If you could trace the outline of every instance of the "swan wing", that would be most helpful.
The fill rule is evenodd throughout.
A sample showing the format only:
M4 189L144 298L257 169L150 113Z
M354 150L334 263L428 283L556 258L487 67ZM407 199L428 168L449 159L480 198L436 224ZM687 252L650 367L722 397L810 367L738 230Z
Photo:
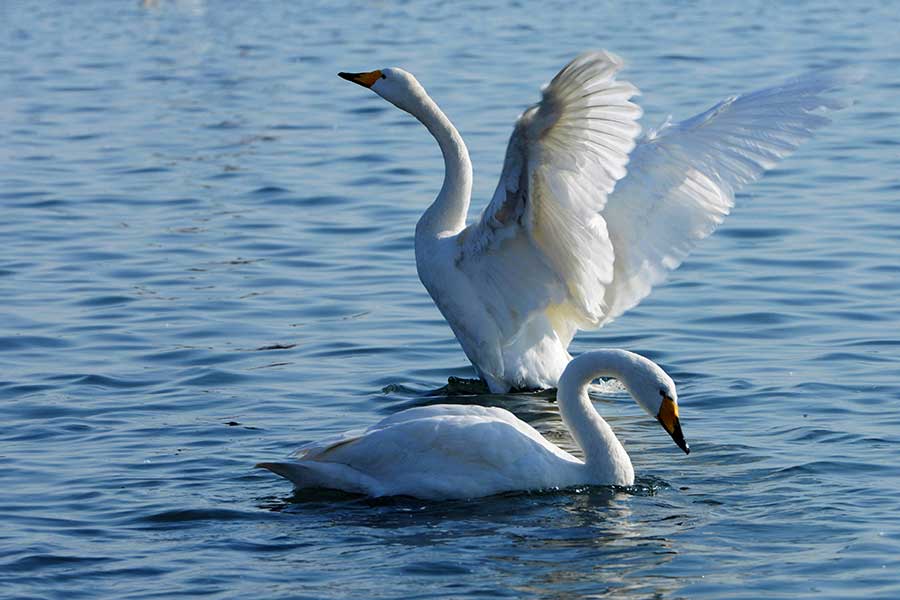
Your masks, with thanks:
M509 412L500 408L449 404L439 404L402 410L385 418L366 429L351 430L303 445L291 454L291 458L315 460L320 459L335 449L357 441L370 434L414 421L421 421L426 419L459 416L506 422L516 427L524 425L523 434L543 440L539 433Z
M569 454L548 442L533 428L502 409L478 407L439 405L408 410L384 420L353 440L347 440L313 456L305 455L302 460L340 464L377 483L375 487L383 495L407 494L419 497L476 497L513 489L551 487L568 475L565 467L577 468L581 463Z
M365 434L367 430L357 429L344 432L305 444L294 451L290 456L295 459L314 459L315 457L325 453L334 448L357 439Z
M637 122L642 110L628 100L639 92L632 84L614 78L622 65L620 58L605 52L589 52L578 57L561 70L543 90L541 102L527 109L518 120L510 139L499 184L480 221L467 227L459 237L457 265L469 277L504 339L510 339L534 314L547 313L565 329L561 334L567 345L576 326L596 325L604 314L604 292L613 277L614 249L601 212L614 185L626 174L625 166L640 129Z
M704 112L677 124L667 124L643 137L632 152L627 175L615 188L602 211L615 257L612 283L605 288L606 322L638 304L673 269L678 267L697 242L711 234L733 207L735 191L756 180L814 134L815 130L829 121L821 113L826 109L840 108L842 104L827 94L854 77L845 73L818 73L790 80L781 85L726 99Z

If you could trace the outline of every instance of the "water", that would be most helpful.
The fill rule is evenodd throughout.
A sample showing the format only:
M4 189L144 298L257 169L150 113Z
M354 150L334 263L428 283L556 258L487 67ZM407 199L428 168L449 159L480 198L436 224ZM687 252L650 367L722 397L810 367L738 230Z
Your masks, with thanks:
M627 5L521 2L502 5L194 2L0 3L0 311L0 585L6 598L258 597L262 598L585 597L646 598L895 598L900 596L900 308L900 217L897 10L888 2L850 10L841 1L779 9L762 2ZM597 400L632 455L639 480L632 490L593 488L460 502L368 501L336 494L291 495L289 484L251 465L283 456L300 443L377 420L402 408L448 399L427 395L452 377L472 376L464 356L414 275L413 224L438 189L443 164L425 129L378 98L335 77L336 72L402 65L418 75L468 140L476 169L475 208L492 193L513 119L557 69L582 49L608 47L628 60L626 77L643 89L644 125L690 116L722 97L818 67L863 64L869 76L850 94L858 101L811 143L739 198L735 215L639 307L603 330L578 336L574 351L614 345L645 353L666 367L679 385L684 429L694 451L688 458L621 393ZM554 403L539 394L449 399L508 407L570 449Z

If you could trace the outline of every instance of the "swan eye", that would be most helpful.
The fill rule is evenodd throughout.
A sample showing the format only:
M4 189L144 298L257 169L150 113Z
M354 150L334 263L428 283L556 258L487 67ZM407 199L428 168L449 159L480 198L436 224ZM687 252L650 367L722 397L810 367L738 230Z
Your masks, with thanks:
M387 78L385 74L383 73L382 73L380 78L382 79L386 79Z

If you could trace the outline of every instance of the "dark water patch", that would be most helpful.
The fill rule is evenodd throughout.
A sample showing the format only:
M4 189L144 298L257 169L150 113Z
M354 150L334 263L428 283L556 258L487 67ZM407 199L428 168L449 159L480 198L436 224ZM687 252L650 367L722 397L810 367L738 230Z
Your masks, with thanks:
M345 111L358 116L366 116L387 113L387 108L380 104L372 103L363 106L359 106L349 109L345 109Z
M265 346L262 346L255 349L255 351L262 351L283 350L294 349L297 345L296 343L284 344L276 343Z
M728 315L717 315L702 317L693 320L694 322L704 324L730 324L753 325L780 325L793 322L796 317L788 314L767 312L753 312L751 313L740 313Z
M830 260L810 259L802 259L798 258L786 259L771 257L745 257L739 261L746 266L798 269L816 271L839 269L844 269L854 266L847 260L834 259Z
M195 522L202 521L230 522L241 521L259 521L267 518L264 513L217 508L207 508L203 509L179 509L163 511L155 514L136 517L133 522L137 524L160 524L183 525L188 526Z
M159 382L149 379L144 380L136 379L127 379L119 377L113 377L94 374L86 374L72 381L72 384L82 386L95 386L100 388L119 389L136 389L155 386Z
M56 386L47 384L13 384L5 383L0 385L0 397L11 399L28 396L54 390Z
M851 433L821 429L806 430L797 428L787 437L799 442L819 442L843 444L852 444L860 440L861 436Z
M177 366L193 366L216 365L240 359L240 357L231 353L215 352L205 348L193 348L181 348L169 350L157 351L142 355L142 360L158 363L170 364Z
M269 129L277 131L304 131L327 130L331 129L331 125L314 123L294 124L289 124L284 123L270 126Z
M890 316L879 311L867 310L843 310L839 311L825 311L820 315L834 318L838 321L846 320L860 322L878 322L892 319Z
M297 550L301 550L315 547L315 543L308 541L299 543L288 539L283 539L278 542L255 542L243 540L229 540L221 545L227 545L230 551L246 552L250 554L260 553L265 555L278 554L285 554Z
M169 568L144 566L115 568L115 567L104 566L102 569L85 569L79 572L78 579L84 582L89 582L93 580L101 580L108 581L136 579L143 580L161 577L172 573L173 569ZM86 592L86 596L92 593L96 593L96 589ZM164 593L171 595L170 591ZM163 596L162 591L158 595ZM143 593L141 597L146 597Z
M138 281L151 278L155 276L156 272L150 268L130 267L113 268L106 271L108 276L117 279L122 279L132 281ZM149 294L152 295L152 292L138 286L133 287L139 295Z
M90 134L79 134L75 135L67 136L63 139L70 142L83 142L98 139L104 136L101 134L94 133Z
M786 237L794 233L794 230L774 227L749 228L745 227L725 227L722 231L717 234L723 237L745 240L750 240Z
M205 125L205 129L216 130L226 130L237 129L243 126L244 124L237 120L226 119L218 122Z
M93 565L103 563L113 563L121 559L109 557L95 557L73 556L46 554L37 554L23 557L6 565L5 568L15 572L28 572L46 569L51 569L55 567L72 567L83 568Z
M834 364L846 363L850 364L862 362L869 363L894 363L892 357L870 353L846 352L829 352L817 357L816 360L823 361Z
M334 349L323 349L310 352L307 356L314 357L332 357L355 356L361 356L377 354L391 351L390 348L382 346L371 346L353 345L349 347Z
M108 295L110 296L103 296L88 298L75 302L75 305L89 307L103 307L116 306L131 303L137 299L126 296Z
M399 569L400 573L405 576L414 575L422 575L427 576L432 575L441 577L452 576L467 576L477 571L471 567L466 566L457 562L439 561L414 561L408 563Z
M385 174L396 176L403 176L414 177L422 174L417 170L404 167L393 167L384 170Z
M853 340L844 340L837 343L837 345L848 347L862 346L865 347L882 347L891 348L900 346L900 339L877 339L859 340L855 339Z
M117 261L125 260L129 258L126 254L120 252L116 252L97 250L90 250L79 247L65 249L71 253L73 257L85 262L94 262ZM78 291L87 291L84 289L78 289Z
M210 178L214 180L228 180L237 179L242 177L239 167L229 166L226 165L221 172L214 174Z
M153 166L151 167L143 167L120 170L116 171L116 174L133 176L136 175L147 175L161 173L167 173L171 171L168 167L160 166Z
M900 287L900 281L893 281L887 280L878 282L864 283L860 285L861 288L867 290L877 292L896 292Z
M326 225L318 229L319 234L341 236L349 236L370 234L380 229L376 226L360 226L338 225Z
M320 195L322 196L300 197L284 197L275 199L272 201L274 205L290 206L327 207L333 207L345 205L353 201L351 198L333 195Z
M64 348L72 346L71 342L63 338L27 335L20 335L16 335L0 337L0 352L5 351L15 351L29 349L37 349Z
M351 180L350 183L353 187L364 188L371 186L379 186L392 185L395 183L392 179L379 175L371 174L369 175Z
M143 81L153 83L165 83L173 81L177 81L179 78L173 75L160 73L154 73L148 74L141 75L140 79Z
M27 156L23 156L21 160L28 162L45 162L57 159L51 154L31 154Z
M25 200L33 198L45 198L50 195L46 192L32 192L20 190L10 191L4 191L0 190L0 200ZM10 186L6 189L20 187L27 183L23 181L17 181L7 181L6 185Z
M384 154L362 153L349 157L349 161L373 164L379 164L388 162L392 162L392 159L388 156Z
M179 385L186 385L198 387L215 386L222 386L237 383L245 380L250 376L217 369L212 369L200 374L179 379Z
M284 194L290 192L287 189L276 186L265 186L254 190L250 193L257 195L262 195L267 196Z
M700 63L707 62L710 58L702 56L695 56L680 54L664 54L659 56L659 60L674 62L693 62Z
M72 93L95 92L102 92L103 88L92 86L59 85L61 86L48 86L46 91L62 93Z

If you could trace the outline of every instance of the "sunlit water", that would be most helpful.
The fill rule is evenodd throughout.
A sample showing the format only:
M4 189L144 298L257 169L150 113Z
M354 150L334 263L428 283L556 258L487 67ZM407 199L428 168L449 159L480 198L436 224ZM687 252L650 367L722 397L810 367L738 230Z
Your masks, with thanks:
M365 598L481 597L900 598L900 180L898 13L889 2L864 10L841 2L789 8L751 2L624 6L543 2L416 5L195 2L0 3L0 453L0 596L12 598L118 597ZM421 125L366 91L338 79L335 72L401 65L416 73L463 132L476 167L475 208L479 210L493 189L513 120L561 65L587 48L609 48L629 62L625 77L644 90L645 126L692 115L722 97L820 67L863 64L869 75L847 95L857 101L799 153L741 196L734 215L640 306L603 330L578 336L573 351L613 345L645 353L665 366L679 385L684 429L694 451L687 457L622 393L597 399L636 463L639 483L632 489L593 488L442 503L397 499L370 501L329 493L292 496L289 484L251 465L284 456L299 443L367 424L403 408L446 400L505 406L571 450L554 403L545 395L442 397L428 394L454 377L472 376L464 356L415 276L413 225L440 185L443 170L438 150Z

